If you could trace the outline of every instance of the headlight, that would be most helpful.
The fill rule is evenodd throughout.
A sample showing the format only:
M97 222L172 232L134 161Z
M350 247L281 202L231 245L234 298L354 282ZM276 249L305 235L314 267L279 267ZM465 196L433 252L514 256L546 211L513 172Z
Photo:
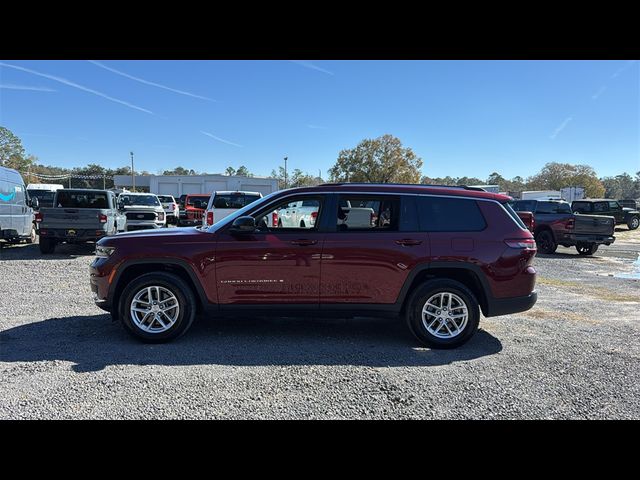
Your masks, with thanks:
M95 253L96 257L102 257L106 258L108 257L115 251L115 247L103 246L98 245L97 244Z

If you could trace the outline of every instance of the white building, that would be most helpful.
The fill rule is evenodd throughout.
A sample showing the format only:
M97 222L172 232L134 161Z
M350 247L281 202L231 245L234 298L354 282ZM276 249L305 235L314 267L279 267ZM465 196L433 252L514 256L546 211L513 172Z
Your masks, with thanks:
M135 187L148 189L150 193L172 195L176 198L183 194L202 193L211 193L217 191L232 190L255 191L265 195L278 190L278 180L273 178L216 175L135 175ZM115 188L123 188L132 189L132 180L130 175L114 175Z

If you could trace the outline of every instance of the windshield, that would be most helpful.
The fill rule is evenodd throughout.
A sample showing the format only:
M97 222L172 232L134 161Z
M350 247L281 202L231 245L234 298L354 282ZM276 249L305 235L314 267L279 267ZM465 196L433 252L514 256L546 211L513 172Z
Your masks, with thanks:
M159 198L160 202L167 203L171 203L175 202L174 198L171 196L166 196L162 195L164 196L158 196L158 200Z
M159 206L160 204L158 198L154 195L120 195L119 199L123 202L125 206L133 205L148 206Z
M209 202L210 196L191 196L188 198L187 205L190 206L194 206L196 201L197 202L201 202L201 205L205 205Z
M52 207L55 194L55 191L40 190L36 189L34 190L28 190L29 196L33 198L34 197L38 198L39 202L39 206L44 207Z
M76 191L66 191L62 190L57 192L56 203L56 207L67 208L89 208L104 209L109 208L109 206L106 192Z
M245 213L266 203L275 195L281 192L273 192L269 194L256 201L251 203L227 216L212 225L208 230L209 232L213 232L226 225L232 222L237 218L244 215Z

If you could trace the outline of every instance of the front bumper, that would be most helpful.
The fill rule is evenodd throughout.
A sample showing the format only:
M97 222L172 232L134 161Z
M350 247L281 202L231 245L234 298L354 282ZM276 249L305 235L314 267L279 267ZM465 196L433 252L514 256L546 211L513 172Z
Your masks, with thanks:
M149 221L141 221L127 220L127 226L126 224L127 231L130 231L146 229L159 229L165 227L165 222Z

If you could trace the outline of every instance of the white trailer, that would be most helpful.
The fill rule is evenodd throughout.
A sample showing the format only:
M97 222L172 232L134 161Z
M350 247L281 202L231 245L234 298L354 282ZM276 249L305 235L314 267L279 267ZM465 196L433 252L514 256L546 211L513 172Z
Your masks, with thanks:
M534 200L551 199L561 199L561 191L522 191L520 198L522 200Z
M573 187L566 187L561 189L561 195L562 199L570 203L576 200L582 200L585 196L585 189L582 187L571 186Z

